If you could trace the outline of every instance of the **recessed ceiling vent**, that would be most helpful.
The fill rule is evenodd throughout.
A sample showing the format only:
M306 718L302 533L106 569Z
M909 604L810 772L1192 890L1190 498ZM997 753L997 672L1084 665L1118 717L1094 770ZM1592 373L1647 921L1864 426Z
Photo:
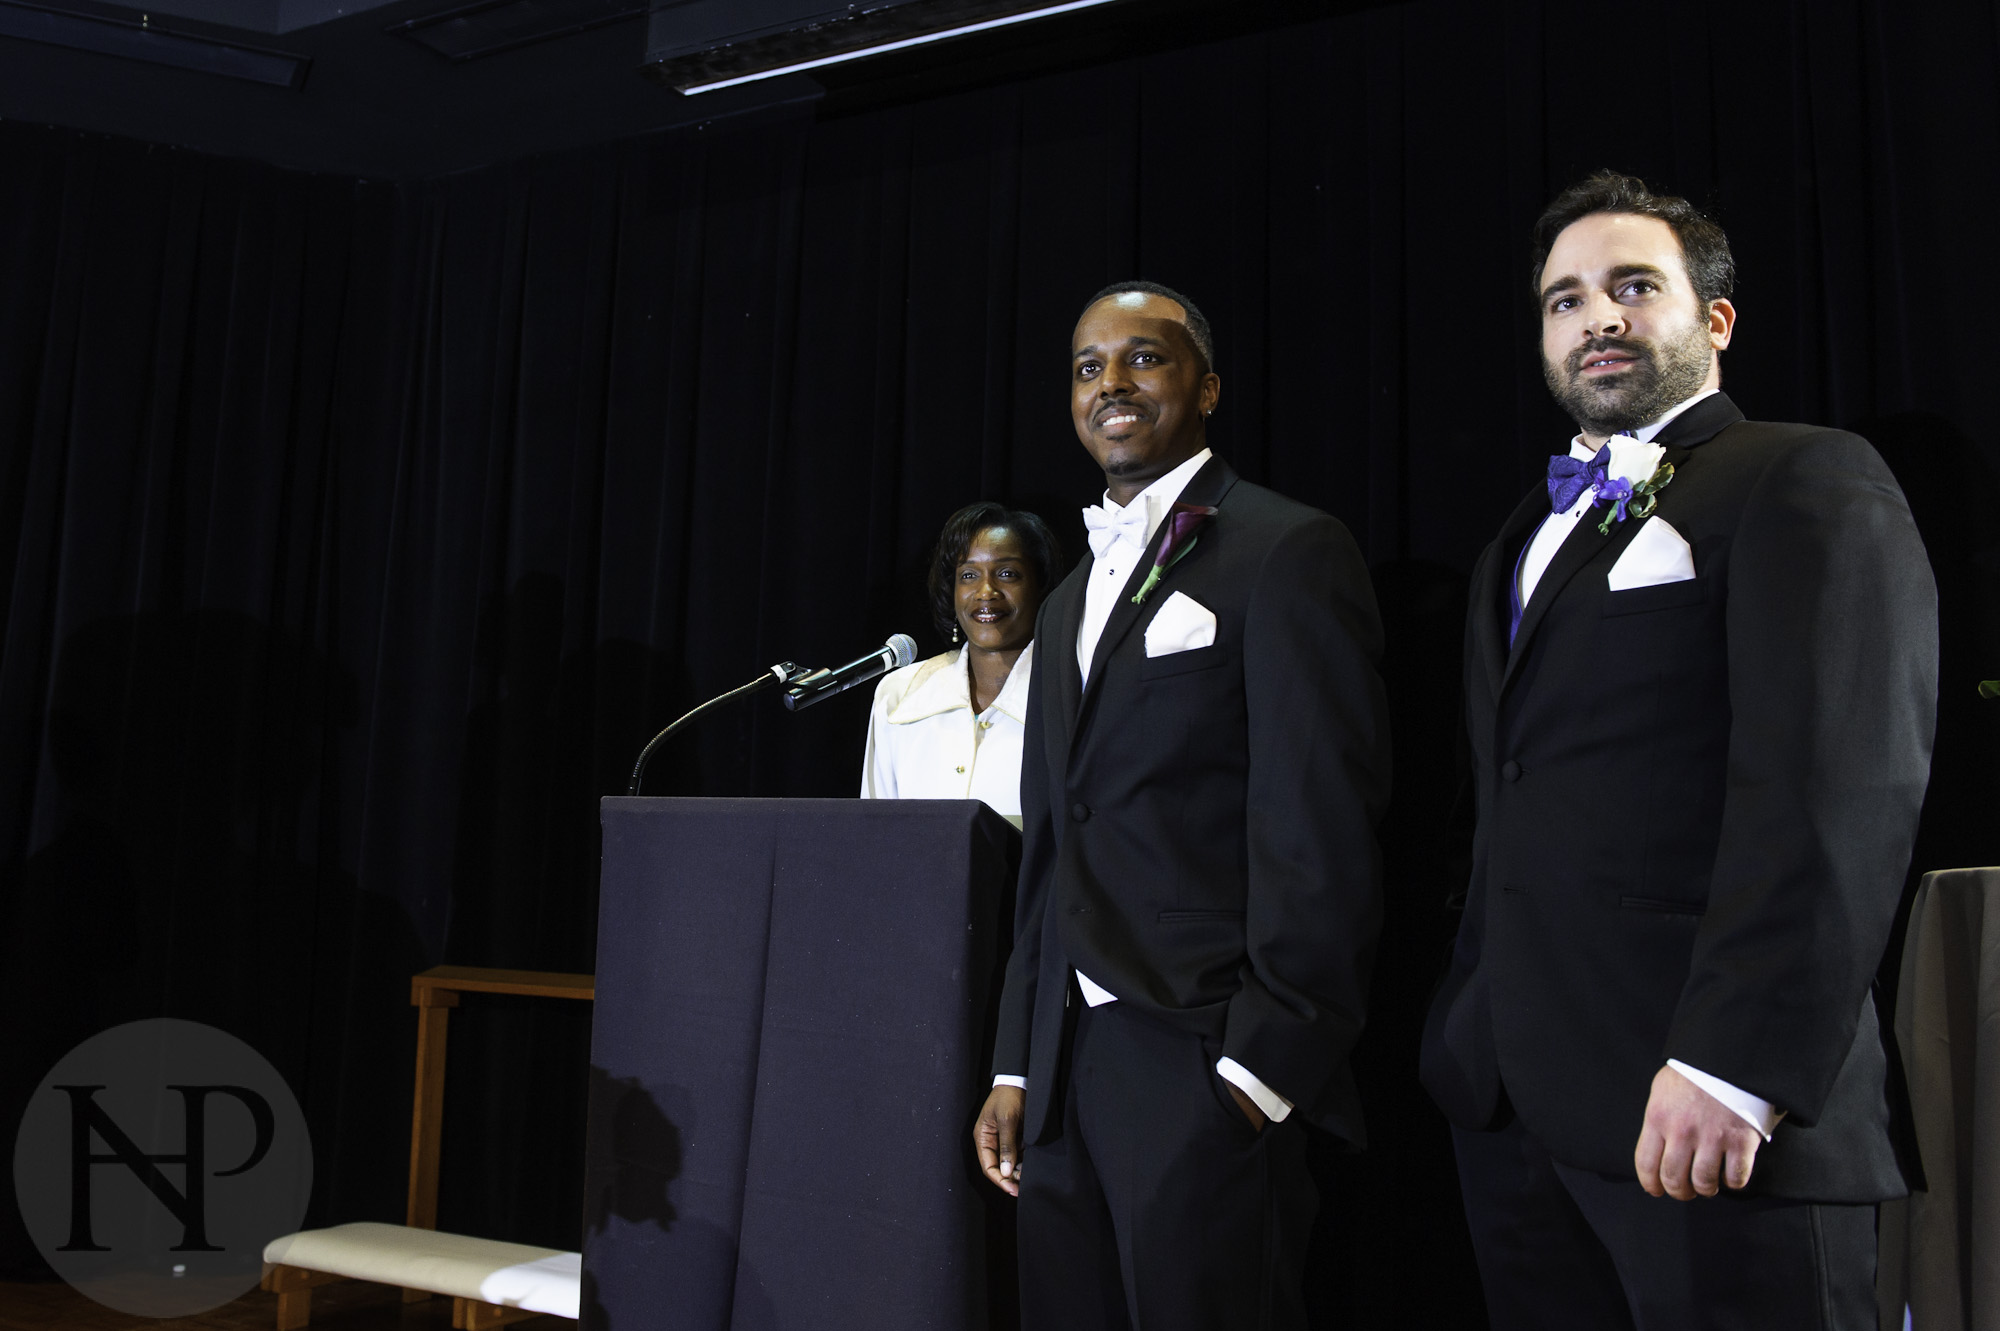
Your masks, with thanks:
M254 48L163 28L144 17L138 21L79 14L11 0L0 0L0 36L296 90L302 88L311 65L310 58L289 53Z
M406 37L453 62L470 60L578 33L626 18L636 18L648 10L647 0L481 0L475 3L390 26L387 32Z

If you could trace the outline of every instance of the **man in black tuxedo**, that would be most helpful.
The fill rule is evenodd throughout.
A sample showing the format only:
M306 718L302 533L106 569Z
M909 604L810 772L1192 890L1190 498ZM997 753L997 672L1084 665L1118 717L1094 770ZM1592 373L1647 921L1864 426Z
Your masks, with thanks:
M1866 440L1828 428L1751 422L1719 391L1719 356L1733 333L1733 264L1723 232L1683 200L1650 194L1640 181L1604 172L1560 195L1538 223L1536 277L1547 382L1582 432L1474 566L1464 674L1478 813L1473 868L1453 960L1428 1017L1423 1080L1453 1123L1461 1184L1495 1328L1873 1328L1874 1204L1906 1190L1890 1137L1885 1052L1870 991L1903 886L1928 771L1936 695L1936 598L1924 551L1897 483Z
M1017 1195L1023 1322L1031 1330L1285 1328L1303 1325L1299 1266L1314 1211L1301 1119L1361 1144L1360 1106L1346 1060L1359 1032L1380 911L1376 823L1388 793L1388 752L1377 609L1360 551L1337 520L1242 480L1206 447L1204 421L1220 395L1207 323L1185 298L1150 283L1110 287L1087 307L1073 334L1072 413L1078 436L1105 472L1106 498L1087 512L1092 551L1041 607L1022 761L1024 844L1014 946L1001 1003L992 1092L974 1134L982 1165L994 1183Z

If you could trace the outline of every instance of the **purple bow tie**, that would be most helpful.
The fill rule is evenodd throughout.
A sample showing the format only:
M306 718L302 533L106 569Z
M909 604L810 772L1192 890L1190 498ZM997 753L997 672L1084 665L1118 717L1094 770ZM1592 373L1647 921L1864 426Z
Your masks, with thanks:
M1611 451L1608 442L1587 462L1568 455L1553 455L1550 459L1547 476L1547 484L1552 510L1557 513L1567 512L1585 490L1603 486L1607 479Z

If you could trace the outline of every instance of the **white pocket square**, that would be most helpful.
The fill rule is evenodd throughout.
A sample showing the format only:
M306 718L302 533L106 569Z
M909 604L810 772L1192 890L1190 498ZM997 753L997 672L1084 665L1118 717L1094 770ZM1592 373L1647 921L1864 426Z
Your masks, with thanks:
M1608 589L1614 592L1689 580L1696 576L1690 545L1672 526L1658 516L1647 518L1608 573Z
M1146 657L1157 657L1213 645L1216 634L1216 621L1214 613L1183 593L1174 592L1161 606L1144 631Z

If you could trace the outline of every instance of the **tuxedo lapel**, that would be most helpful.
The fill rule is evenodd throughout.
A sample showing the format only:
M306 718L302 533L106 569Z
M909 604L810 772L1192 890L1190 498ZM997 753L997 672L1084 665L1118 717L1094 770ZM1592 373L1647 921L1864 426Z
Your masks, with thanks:
M1162 522L1119 593L1095 647L1090 673L1083 690L1083 701L1086 705L1095 694L1103 677L1105 663L1118 644L1140 616L1143 607L1133 603L1132 599L1151 569L1157 552L1168 529L1168 523Z
M1082 682L1076 654L1089 577L1093 561L1087 553L1060 588L1063 598L1057 623L1055 649L1038 661L1038 668L1045 671L1053 694L1056 714L1062 719L1062 751L1067 752L1069 740L1074 734L1080 705Z
M1500 686L1503 691L1516 673L1529 644L1552 603L1571 579L1611 544L1628 541L1637 524L1630 522L1615 525L1609 535L1599 533L1601 517L1594 509L1578 520L1541 577L1526 605L1507 659Z
M1550 510L1545 487L1527 495L1508 518L1482 566L1478 585L1472 589L1477 609L1474 624L1475 649L1493 697L1498 697L1509 650L1507 628L1511 613L1512 596L1511 585L1518 555Z
M1592 507L1577 522L1537 584L1523 614L1498 687L1504 690L1517 672L1531 638L1566 584L1599 556L1608 552L1613 561L1633 539L1644 522L1632 518L1612 523L1609 533L1600 533L1608 508ZM1661 465L1672 465L1678 470L1691 454L1686 445L1668 445L1662 454ZM1660 494L1659 504L1664 505L1671 501L1671 482Z
M1132 601L1151 569L1171 524L1162 520L1114 604L1095 649L1089 676L1084 688L1078 714L1079 719L1099 690L1108 660L1144 613L1145 607ZM1238 477L1223 459L1212 456L1187 483L1175 502L1204 506L1219 505ZM1083 597L1079 596L1077 613L1080 626ZM1068 637L1073 651L1077 635L1073 631ZM1191 559L1199 549L1199 539L1195 550L1188 552ZM1170 594L1161 589L1156 595Z
M1478 623L1482 627L1482 656L1496 699L1516 674L1527 646L1555 599L1575 575L1608 549L1619 553L1633 538L1640 523L1632 520L1614 524L1609 534L1599 534L1602 512L1580 519L1535 587L1510 647L1505 642L1505 623L1511 603L1507 580L1514 574L1514 558L1532 534L1535 509L1547 514L1546 501L1533 494L1514 512L1495 547L1478 593L1485 601ZM1654 441L1666 448L1661 462L1678 468L1685 464L1692 450L1745 417L1726 395L1718 392L1691 407L1666 425ZM1498 632L1489 640L1498 646L1499 669L1483 631L1495 625ZM1661 505L1672 505L1672 484L1660 496Z
M1718 392L1687 410L1668 424L1653 441L1672 450L1677 447L1684 450L1690 450L1712 438L1724 429L1746 419L1727 394ZM1666 461L1675 461L1671 456Z

